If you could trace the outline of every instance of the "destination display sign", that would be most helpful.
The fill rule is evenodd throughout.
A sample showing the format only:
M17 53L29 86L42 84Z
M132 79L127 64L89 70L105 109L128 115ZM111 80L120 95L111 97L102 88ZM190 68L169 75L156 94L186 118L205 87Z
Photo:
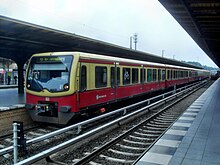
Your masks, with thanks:
M37 59L36 57L36 62L39 63L58 63L56 62L60 63L58 62L64 62L65 61L65 57L38 57Z

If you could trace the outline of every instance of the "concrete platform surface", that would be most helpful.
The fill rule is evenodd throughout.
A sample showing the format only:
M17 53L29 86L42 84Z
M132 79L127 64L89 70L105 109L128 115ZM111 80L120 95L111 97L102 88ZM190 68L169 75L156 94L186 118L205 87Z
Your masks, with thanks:
M150 150L143 155L136 164L137 165L177 165L220 165L220 79L218 79L211 87L204 92L166 132L153 146Z
M5 86L7 87L3 86L0 86L0 111L5 110L12 109L18 107L24 107L26 98L25 99L25 94L18 94L18 90L17 87L13 86Z

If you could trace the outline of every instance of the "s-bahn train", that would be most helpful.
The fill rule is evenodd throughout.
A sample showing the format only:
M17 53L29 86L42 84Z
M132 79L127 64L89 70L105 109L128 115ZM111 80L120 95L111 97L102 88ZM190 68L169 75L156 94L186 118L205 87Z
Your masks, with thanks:
M36 54L31 57L27 70L26 85L26 108L34 121L52 123L60 125L64 125L71 121L74 117L86 112L90 112L96 108L102 110L110 103L122 100L128 98L141 95L146 93L171 87L175 85L178 85L200 80L210 77L210 73L205 70L155 63L143 61L120 58L79 52L55 52L53 53L48 53Z

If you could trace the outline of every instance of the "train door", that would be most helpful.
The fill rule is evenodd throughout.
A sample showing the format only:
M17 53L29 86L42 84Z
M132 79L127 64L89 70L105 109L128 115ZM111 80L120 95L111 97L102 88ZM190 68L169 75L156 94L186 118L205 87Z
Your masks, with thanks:
M119 63L114 62L116 63L113 64L115 65L110 68L110 72L111 88L111 100L115 100L117 95L117 89L120 83L120 72Z
M157 72L158 80L158 88L161 89L162 87L162 83L161 79L162 81L161 76L161 69L159 69L157 70L158 74Z
M84 93L87 91L88 85L87 80L88 82L88 70L89 65L85 63L80 63L80 65L78 67L78 75L80 75L76 77L79 77L77 82L78 86L77 84L78 88L77 97L77 103L79 107L86 106L85 102L81 102L82 100L86 100L85 99Z
M146 70L142 64L141 69L140 74L141 72L140 76L141 86L142 84L141 88L141 91L144 92L145 88L144 90L144 85L146 81Z
M163 68L161 73L162 75L161 74L162 78L161 76L162 81L161 79L162 83L162 88L166 88L166 72L165 68Z
M165 76L164 74L165 82L165 89L166 87L167 89L168 85L167 79L168 81L167 72L167 68L165 66Z

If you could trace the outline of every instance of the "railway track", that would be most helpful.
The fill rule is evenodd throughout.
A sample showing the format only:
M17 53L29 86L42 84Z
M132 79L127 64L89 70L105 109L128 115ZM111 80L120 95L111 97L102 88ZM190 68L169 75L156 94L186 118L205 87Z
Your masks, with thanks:
M48 126L36 125L32 127L27 129L24 131L26 140L30 140L46 134L54 131L60 128L55 127L51 126L50 126ZM13 135L14 134L10 133L2 136L0 136L0 151L2 151L7 148L12 148L13 144ZM0 158L0 162L4 164L12 160L13 156L11 152L7 152L6 150L6 152L1 154Z
M184 112L182 111L177 111L172 107L183 99L194 92L190 92L182 97L161 109L156 113L133 127L117 137L101 146L95 146L92 153L86 152L80 154L85 156L83 157L75 158L71 156L74 152L69 153L68 155L64 156L65 160L60 158L55 161L50 161L54 163L59 162L69 164L70 162L75 165L88 164L94 165L109 164L113 165L114 164L120 165L121 164L131 164L146 150L154 143L156 142L159 137L163 135L163 134L175 120L177 120L179 116ZM153 111L157 111L154 108ZM68 162L68 157L70 158Z
M104 163L103 160L110 159L115 161L123 156L123 152L126 156L121 160L127 160L133 161L141 152L140 151L147 147L160 136L160 135L177 117L181 113L177 113L174 111L168 112L162 112L162 111L155 113L157 110L151 108L149 114L147 115L154 114L154 119L147 119L150 120L146 125L140 126L134 133L132 133L127 137L123 134L121 139L116 142L111 142L115 144L107 149L103 148L105 145L103 147L98 146L100 151L101 147L104 153L101 153L100 156L92 156L93 158L96 157L96 159L91 161L96 161L102 164ZM101 119L103 121L102 124L97 125L97 120L95 124L90 122L86 124L82 125L72 126L65 128L63 131L57 130L55 132L53 136L53 132L49 133L50 131L40 128L30 132L26 135L28 139L27 143L28 147L28 155L20 157L21 165L23 159L27 160L35 155L39 155L42 151L46 151L48 150L53 151L54 146L59 146L63 144L60 142L66 141L68 142L72 140L72 144L68 144L61 149L73 144L80 143L83 138L87 142L86 138L91 137L90 132L97 129L97 132L100 132L97 127L102 127L99 125L105 125L112 121L112 117L107 115ZM12 156L8 156L11 154L11 150L6 153L8 154L1 154L1 148L0 150L0 155L4 155L0 157L0 161L6 164L11 164L12 160ZM43 155L39 158L34 160L33 163L43 158L47 157L47 161L50 161L49 155L53 154L51 153ZM79 158L73 158L70 162L76 162L80 159L79 163L84 164L80 161L86 160L81 157ZM127 117L123 116L125 118L121 120L116 121L116 125L118 126L124 123L124 119L127 119ZM129 159L129 152L127 153L120 148L124 148L132 153L136 152ZM82 127L85 131L82 131L82 137L76 133L81 131ZM114 156L115 155L120 155L119 158L116 156L116 158L112 157L111 159L112 152ZM110 119L105 122L106 117ZM145 103L149 104L149 99ZM88 134L85 138L83 134ZM88 155L88 153L83 153L83 155ZM142 147L139 151L138 146ZM129 106L125 109L127 109L129 112ZM55 149L54 153L59 151ZM135 115L131 114L130 118ZM57 131L59 134L54 135ZM98 151L95 147L93 150ZM11 139L7 141L9 141L11 145ZM97 158L101 158L101 161L98 159ZM152 105L148 107L153 107ZM114 137L115 140L118 139ZM112 115L114 116L114 112ZM133 144L130 146L128 145ZM103 128L100 129L103 130Z
M181 113L177 113L171 109L164 108L164 109L155 114L139 124L130 129L124 133L113 140L109 142L82 159L75 163L76 165L87 164L97 164L95 165L104 164L131 164L159 137L160 137L167 128L178 118Z

